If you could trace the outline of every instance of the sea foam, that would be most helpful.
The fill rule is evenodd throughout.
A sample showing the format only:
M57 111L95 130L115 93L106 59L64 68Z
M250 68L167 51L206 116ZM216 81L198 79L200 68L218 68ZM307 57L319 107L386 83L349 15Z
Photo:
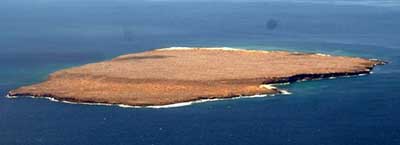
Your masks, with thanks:
M267 53L269 53L269 51L265 50L251 50L238 48L224 47L168 47L170 48L166 48L156 49L156 51L160 51L177 50L218 50L233 51L250 52Z
M45 99L49 100L53 102L59 102L69 104L89 105L102 106L115 106L125 108L152 108L156 109L165 108L171 108L187 106L200 103L216 101L225 100L229 100L247 98L257 98L261 97L274 96L274 94L269 94L267 95L260 95L246 96L242 96L230 98L212 99L204 99L186 102L182 102L178 103L163 105L157 105L141 106L137 106L121 104L117 104L99 103L95 103L77 102L73 102L69 101L59 100L55 98L49 97L45 97L25 96L11 96L7 95L6 97L12 99L16 99L20 97L27 97L36 99Z

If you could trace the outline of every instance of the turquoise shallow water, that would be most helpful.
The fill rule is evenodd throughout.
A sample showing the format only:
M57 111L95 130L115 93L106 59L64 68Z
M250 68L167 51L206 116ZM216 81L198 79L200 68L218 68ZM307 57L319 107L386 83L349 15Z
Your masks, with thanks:
M350 145L400 145L400 95L399 91L400 77L400 40L398 36L400 32L400 9L394 5L370 5L303 2L292 3L278 2L237 2L203 3L183 2L129 2L121 0L110 2L105 1L35 2L5 0L0 2L0 67L0 93L4 95L11 89L44 80L48 74L57 70L112 58L121 54L144 51L162 47L181 46L222 46L252 49L315 52L382 59L388 61L388 65L377 67L371 75L356 77L295 83L281 87L290 91L293 95L279 95L271 97L231 100L202 103L184 107L163 109L130 109L117 107L78 105L53 102L43 99L32 99L28 98L10 99L0 96L0 145L34 145L53 144L62 145L79 144L86 145L133 144L176 145L196 144L209 145L238 144L258 144L285 145L289 144ZM267 28L266 23L272 19L279 25L273 30Z

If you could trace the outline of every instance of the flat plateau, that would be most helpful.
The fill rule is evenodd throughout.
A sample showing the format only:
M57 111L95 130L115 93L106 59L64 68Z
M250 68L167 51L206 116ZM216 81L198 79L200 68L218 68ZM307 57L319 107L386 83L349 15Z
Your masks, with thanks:
M167 48L138 53L123 55L110 60L99 62L62 70L50 74L47 80L40 83L22 87L9 91L8 96L23 96L50 97L58 100L81 103L95 103L118 104L137 106L163 105L207 99L231 98L241 96L248 96L262 94L273 94L280 93L279 89L267 86L270 84L292 82L301 80L363 74L368 74L375 66L384 62L354 57L334 56L312 53L307 53L276 51L249 50L225 48L180 48Z

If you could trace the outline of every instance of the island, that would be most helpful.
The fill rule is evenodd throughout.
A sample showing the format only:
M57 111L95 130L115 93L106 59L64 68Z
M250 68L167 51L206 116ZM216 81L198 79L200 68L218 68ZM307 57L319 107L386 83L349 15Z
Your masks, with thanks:
M204 48L172 47L143 52L124 55L109 60L66 69L55 72L49 75L47 80L40 83L22 87L9 91L8 96L23 96L48 97L63 101L82 103L93 103L116 104L135 106L165 105L207 99L231 98L264 94L278 94L283 92L279 89L271 86L271 84L286 83L307 80L364 74L369 74L375 65L383 64L382 61L356 57L334 56L316 53L309 53L278 51L250 50L229 48Z

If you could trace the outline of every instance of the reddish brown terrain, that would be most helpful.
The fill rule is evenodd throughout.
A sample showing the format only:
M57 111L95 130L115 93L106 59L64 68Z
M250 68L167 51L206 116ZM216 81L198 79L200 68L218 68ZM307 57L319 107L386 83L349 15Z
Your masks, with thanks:
M77 102L98 103L121 104L138 106L161 105L204 99L219 98L228 98L245 95L268 94L279 93L280 90L259 86L265 84L292 82L298 80L369 73L373 67L382 62L360 58L320 55L321 54L298 53L279 51L266 51L234 50L211 48L182 49L164 49L124 55L110 60L81 66L58 71L50 75L46 81L28 86L24 86L10 91L9 96L26 96L51 97L60 100Z

